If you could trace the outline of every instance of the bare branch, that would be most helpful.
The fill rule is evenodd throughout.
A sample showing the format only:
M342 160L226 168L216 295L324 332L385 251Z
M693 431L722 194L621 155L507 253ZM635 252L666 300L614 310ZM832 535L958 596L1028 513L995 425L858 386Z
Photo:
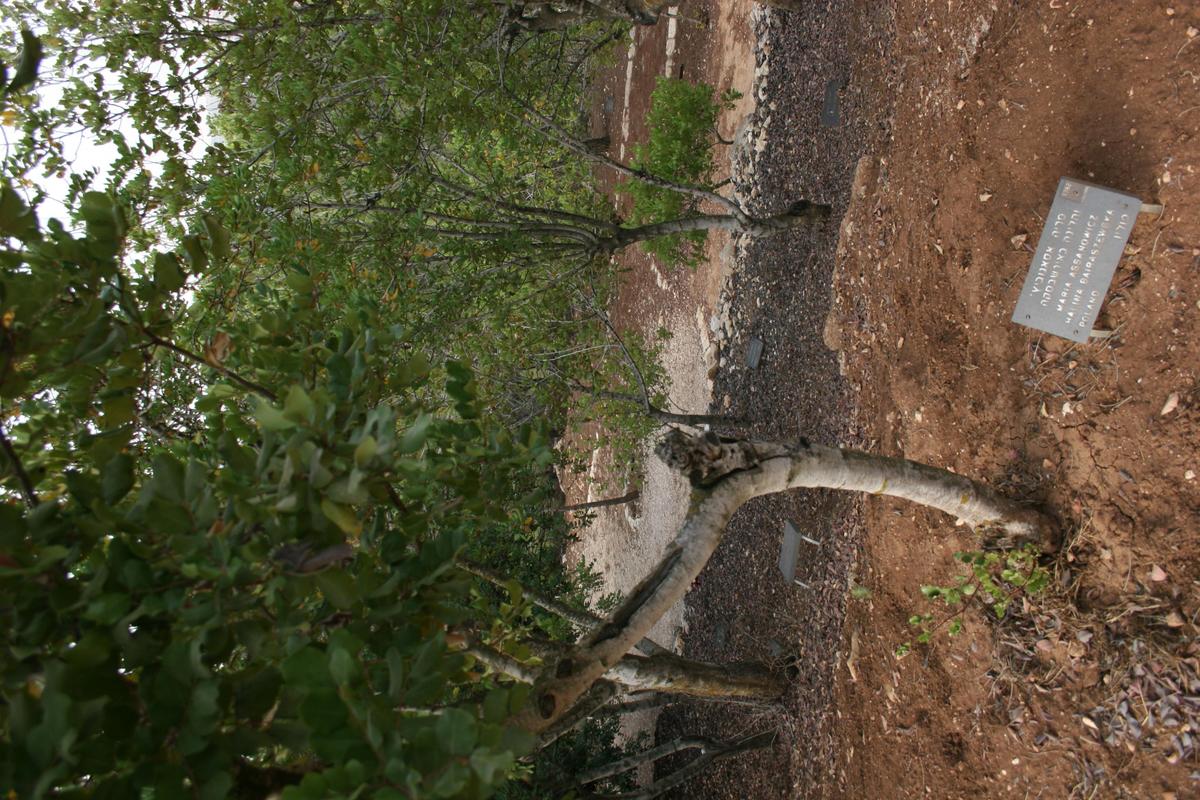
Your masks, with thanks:
M21 486L21 490L27 506L32 509L39 505L39 500L32 481L1 424L0 427L0 443L9 463Z

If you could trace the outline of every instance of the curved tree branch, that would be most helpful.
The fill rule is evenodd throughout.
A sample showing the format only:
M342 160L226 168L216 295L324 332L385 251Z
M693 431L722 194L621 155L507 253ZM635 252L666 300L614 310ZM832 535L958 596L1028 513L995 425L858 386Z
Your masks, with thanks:
M694 487L690 513L660 563L630 594L611 619L540 674L530 705L513 721L537 733L573 708L578 698L625 657L634 644L686 593L715 550L733 513L751 498L795 488L829 488L895 496L944 511L976 529L998 530L1011 537L1052 545L1058 533L1053 520L1038 511L1002 497L988 487L951 472L908 461L818 445L785 446L777 443L722 440L712 435L690 436L676 429L663 438L658 451L668 465L689 475Z

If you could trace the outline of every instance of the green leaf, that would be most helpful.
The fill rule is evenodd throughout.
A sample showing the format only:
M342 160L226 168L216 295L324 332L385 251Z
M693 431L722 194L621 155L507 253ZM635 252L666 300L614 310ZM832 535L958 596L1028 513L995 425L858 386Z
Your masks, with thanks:
M198 273L204 270L208 263L208 256L199 237L194 235L183 237L182 244L185 254L191 268L191 272Z
M462 756L470 754L474 748L478 735L478 727L476 718L466 711L456 708L450 708L444 710L439 716L435 726L435 733L440 744L444 750L452 755Z
M269 401L258 397L257 406L254 412L254 416L264 430L279 431L289 430L295 427L295 422L285 416L283 412L276 408Z
M333 648L330 653L330 672L335 682L341 686L349 686L359 674L359 667L358 663L352 654L343 648Z
M361 468L365 468L378 450L378 444L374 436L366 435L362 439L357 446L354 452L354 460L357 467Z
M154 256L154 283L160 289L167 292L174 291L182 287L186 281L186 276L179 264L178 258L172 253L159 253Z
M418 451L424 444L428 434L428 430L433 420L431 415L423 413L417 419L400 437L397 450L401 454L409 454Z
M36 215L24 202L21 196L5 181L0 187L0 233L12 236L22 241L27 241L35 236L37 231Z
M333 689L318 689L310 692L302 702L300 708L300 716L303 721L316 731L321 732L330 732L335 731L343 727L348 719L347 710L338 693Z
M352 577L342 569L330 569L317 573L316 578L317 583L322 593L331 604L340 609L344 610L352 608L359 602L360 594L358 586Z
M200 788L199 800L222 800L229 797L234 785L234 780L230 773L222 771L208 778Z
M230 239L230 234L213 214L205 214L202 219L203 226L209 238L212 254L221 261L226 260L231 256Z
M435 797L448 798L453 797L462 791L470 777L470 771L464 766L456 762L451 762L434 782L431 788L431 792Z
M126 453L118 453L109 460L102 470L101 485L101 494L105 503L111 506L116 504L125 497L133 486L135 481L134 469L135 463L133 457Z
M470 766L484 784L492 784L499 778L504 777L514 764L512 753L506 751L502 752L496 752L486 749L479 749L472 753L469 760Z
M322 513L340 529L343 533L356 537L360 535L362 530L362 523L353 510L338 504L327 498L322 498L320 505Z
M399 703L404 697L404 660L402 654L394 647L390 647L386 654L386 658L388 669L388 695L394 702Z
M284 402L283 412L285 416L297 423L308 423L314 420L316 409L315 404L304 389L299 386L292 386L289 390Z
M90 603L83 613L83 617L101 624L111 625L127 614L131 606L131 598L125 593L105 593Z
M305 274L297 272L290 272L285 279L287 285L299 294L307 295L313 291L314 285L311 277Z
M331 686L331 678L326 657L322 652L311 646L305 646L286 658L280 665L281 672L286 683L290 686L310 690L316 688Z
M21 32L23 47L14 77L5 89L5 93L13 93L33 83L36 79L38 68L42 59L44 50L41 40L30 31L23 28Z
M501 724L509 715L509 693L507 689L498 687L489 691L484 700L482 707L484 721L494 724Z

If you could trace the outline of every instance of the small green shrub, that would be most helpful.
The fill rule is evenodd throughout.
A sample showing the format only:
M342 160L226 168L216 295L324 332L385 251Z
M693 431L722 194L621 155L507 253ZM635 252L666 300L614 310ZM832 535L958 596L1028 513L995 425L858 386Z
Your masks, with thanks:
M717 97L714 87L706 84L694 84L674 78L660 77L652 95L650 112L647 119L650 135L647 144L635 146L632 165L651 174L674 182L711 189L714 167L712 146L716 136L716 122L721 111L730 107L741 94L731 89ZM695 199L671 190L653 186L643 181L631 180L622 184L618 189L632 196L634 204L632 222L642 224L679 219L695 214ZM706 233L699 231L659 237L643 245L649 253L665 263L696 266Z
M948 636L955 636L962 631L962 616L971 605L989 609L997 619L1003 618L1010 604L1018 598L1035 596L1045 589L1050 579L1050 573L1039 564L1037 548L1031 544L1019 549L1003 551L971 551L955 553L955 558L967 569L948 586L921 585L921 594L932 603L941 602L951 612L940 617L932 613L913 614L907 622L918 631L914 641L920 644L930 643L937 631L944 626ZM907 640L895 649L896 657L903 657L911 651L914 642Z

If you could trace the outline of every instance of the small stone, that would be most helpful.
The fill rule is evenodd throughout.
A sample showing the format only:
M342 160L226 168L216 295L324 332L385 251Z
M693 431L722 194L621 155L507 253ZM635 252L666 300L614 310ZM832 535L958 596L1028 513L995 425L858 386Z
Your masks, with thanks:
M1171 182L1172 178L1171 172L1169 170L1165 170L1162 174L1161 179L1162 184L1168 184Z
M1173 628L1177 628L1181 627L1185 624L1185 620L1181 614L1177 611L1172 611L1167 616L1165 621L1168 626Z
M1068 401L1063 403L1061 411L1062 415L1065 416L1072 414L1074 410L1071 403Z
M979 195L980 202L987 202L993 197L992 193L985 191Z
M1196 475L1194 470L1190 469L1185 471L1184 476L1185 480L1191 481L1195 479Z
M906 338L902 336L897 339L896 348L898 349L902 349Z
M1178 392L1174 392L1169 395L1160 412L1160 416L1164 416L1170 414L1178 407L1180 398Z
M1198 35L1200 35L1200 30L1193 26L1189 26L1186 31L1186 34L1190 40Z
M1028 235L1024 233L1015 235L1010 238L1010 243L1014 249L1020 249L1027 239Z
M1155 582L1162 582L1167 580L1167 574L1160 566L1156 564L1152 568L1148 576L1150 581Z
M965 101L960 99L956 105L956 110L961 110L965 105Z

